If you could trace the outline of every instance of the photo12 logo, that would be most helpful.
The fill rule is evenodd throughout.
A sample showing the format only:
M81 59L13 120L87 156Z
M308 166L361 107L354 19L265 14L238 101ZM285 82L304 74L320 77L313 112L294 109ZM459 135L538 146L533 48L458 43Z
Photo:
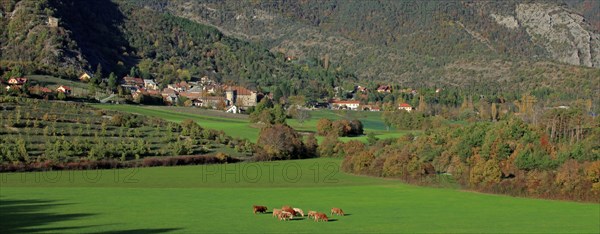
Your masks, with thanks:
M231 183L297 183L301 181L313 183L338 183L339 179L336 177L339 172L339 165L332 162L324 163L314 163L307 167L302 167L299 163L291 161L277 161L266 163L246 163L224 164L202 167L201 178L204 183L210 182Z
M5 184L11 183L32 184L40 184L44 183L48 184L63 183L69 184L82 183L88 183L95 184L100 182L115 183L123 183L127 184L138 183L139 181L136 177L139 171L139 167L131 167L133 168L119 169L99 169L77 170L62 170L44 171L32 172L10 173L0 173L0 183Z

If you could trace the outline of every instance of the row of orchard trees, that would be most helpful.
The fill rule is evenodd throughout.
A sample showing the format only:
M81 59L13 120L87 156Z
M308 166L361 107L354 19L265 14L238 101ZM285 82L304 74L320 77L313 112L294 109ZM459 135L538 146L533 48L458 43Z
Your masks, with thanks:
M397 178L416 183L428 183L441 178L450 177L466 188L480 191L521 196L531 196L545 198L596 201L600 198L600 119L584 115L577 115L585 124L564 131L569 134L553 135L559 130L552 130L553 122L537 125L529 124L514 116L497 122L480 122L459 126L436 128L416 137L410 135L396 140L380 140L370 146L359 142L339 143L331 143L326 139L321 145L319 149L323 156L345 156L343 170L354 173ZM566 115L577 116L570 110L556 110L548 113L549 118Z

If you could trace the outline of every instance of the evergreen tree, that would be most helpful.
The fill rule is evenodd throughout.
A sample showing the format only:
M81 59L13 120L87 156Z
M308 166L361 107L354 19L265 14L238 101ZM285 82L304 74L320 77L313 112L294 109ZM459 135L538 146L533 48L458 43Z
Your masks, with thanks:
M283 93L281 89L279 88L281 87L276 87L273 92L273 97L274 103L279 103L281 98L283 97Z
M272 111L273 112L274 120L275 123L281 123L279 124L285 123L286 119L286 115L283 107L281 106L283 105L275 105L275 106Z
M117 76L113 73L115 72L111 72L108 79L108 88L111 90L113 90L117 88Z
M90 81L90 84L96 86L94 85L99 85L97 84L101 83L103 77L102 70L102 65L99 63L97 66L96 71Z
M138 69L135 67L131 67L129 74L130 77L138 77L139 75Z

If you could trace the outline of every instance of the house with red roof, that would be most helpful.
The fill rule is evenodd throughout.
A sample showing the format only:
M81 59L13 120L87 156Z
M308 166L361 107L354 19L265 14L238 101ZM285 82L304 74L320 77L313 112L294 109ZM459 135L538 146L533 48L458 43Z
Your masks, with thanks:
M56 91L59 92L63 93L67 95L70 95L72 93L72 89L71 88L67 86L62 85L58 87Z
M391 91L391 87L387 85L381 85L377 88L377 92L380 93L390 93Z
M23 85L28 82L28 79L26 78L21 78L11 77L8 81L7 83L10 85L22 86Z
M401 110L405 110L409 112L410 112L414 109L413 108L410 104L404 103L402 103L398 105L398 109Z
M236 105L240 107L244 107L255 106L257 105L257 92L240 86L226 86L225 89L226 99L229 105Z
M142 78L138 78L134 77L125 76L123 79L122 83L126 85L130 85L140 87L144 87L145 83L143 79Z
M360 101L352 100L331 100L329 103L332 109L341 109L358 110L360 106Z

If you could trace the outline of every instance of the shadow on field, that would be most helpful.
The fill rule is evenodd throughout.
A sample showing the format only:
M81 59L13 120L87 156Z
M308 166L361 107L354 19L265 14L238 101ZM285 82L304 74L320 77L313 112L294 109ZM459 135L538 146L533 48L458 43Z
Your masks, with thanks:
M328 222L334 222L338 221L338 219L328 219Z
M117 231L97 232L94 233L105 234L109 234L134 233L147 233L151 234L158 233L165 233L180 230L182 229L176 228L163 228L161 229L136 229Z
M61 233L68 230L71 232L83 232L77 229L85 228L89 230L102 225L63 226L46 228L40 226L51 225L54 223L87 218L97 214L85 213L62 214L49 212L57 206L72 205L68 203L59 203L58 201L33 199L8 199L0 198L0 232L4 234L11 233L41 233L39 232ZM164 233L179 230L178 228L164 228L160 229L142 229L122 230L101 232L96 233Z
M66 205L70 205L65 203L57 203L56 201L46 200L28 199L20 200L0 199L0 229L4 233L22 233L51 232L59 232L67 230L72 230L82 228L93 227L91 226L77 226L67 227L45 228L35 228L37 227L58 222L88 217L94 214L60 214L49 212L47 212L57 206Z

